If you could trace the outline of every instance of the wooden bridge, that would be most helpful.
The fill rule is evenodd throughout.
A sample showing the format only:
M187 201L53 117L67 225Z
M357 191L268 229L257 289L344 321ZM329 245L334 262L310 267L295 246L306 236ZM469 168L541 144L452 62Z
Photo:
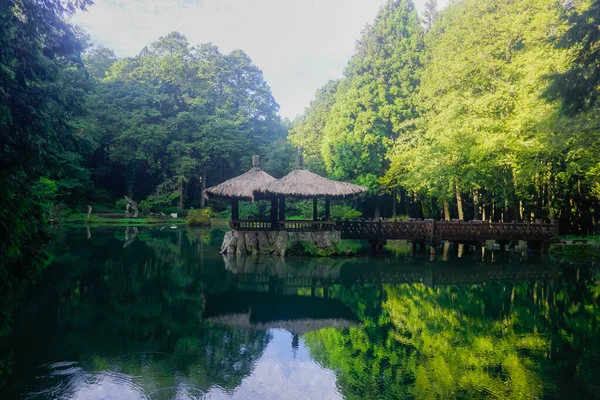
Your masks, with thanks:
M474 220L466 222L458 220L448 221L424 220L410 219L406 221L378 220L320 221L278 221L276 225L273 221L259 220L234 220L230 221L231 228L239 231L255 231L280 230L302 232L310 232L336 229L341 232L342 239L361 239L373 241L400 240L431 245L437 245L443 242L481 244L489 240L494 240L503 245L513 243L517 241L526 241L536 247L540 247L545 243L558 240L559 232L558 221L552 220L548 223L541 220L533 222L487 222Z

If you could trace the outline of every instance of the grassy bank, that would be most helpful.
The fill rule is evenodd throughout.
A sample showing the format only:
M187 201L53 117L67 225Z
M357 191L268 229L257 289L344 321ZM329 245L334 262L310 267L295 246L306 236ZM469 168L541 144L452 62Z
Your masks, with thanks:
M167 217L142 216L137 218L111 217L95 214L89 216L85 213L73 213L63 217L62 223L67 226L137 226L160 225L186 225L186 217L175 218ZM210 220L210 226L216 228L228 228L228 219L211 217Z
M68 226L73 225L115 226L137 226L161 224L167 224L172 225L185 224L185 218L174 218L168 217L162 218L146 216L135 218L123 218L108 217L91 214L88 219L88 215L84 213L74 213L63 217L63 223Z

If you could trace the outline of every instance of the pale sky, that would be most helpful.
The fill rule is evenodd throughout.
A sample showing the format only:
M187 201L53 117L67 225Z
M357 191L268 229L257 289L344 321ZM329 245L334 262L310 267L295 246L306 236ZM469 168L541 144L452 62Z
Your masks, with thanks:
M85 13L77 13L72 20L91 35L93 41L114 50L118 57L137 55L143 47L173 31L178 31L186 36L191 45L212 42L225 54L237 48L243 50L263 72L264 77L280 107L280 115L291 119L300 114L313 98L316 90L332 79L340 78L346 64L355 51L355 43L366 24L372 22L385 0L143 0L95 0L95 4ZM426 0L416 0L417 8L421 10ZM444 7L448 0L438 0L439 7Z

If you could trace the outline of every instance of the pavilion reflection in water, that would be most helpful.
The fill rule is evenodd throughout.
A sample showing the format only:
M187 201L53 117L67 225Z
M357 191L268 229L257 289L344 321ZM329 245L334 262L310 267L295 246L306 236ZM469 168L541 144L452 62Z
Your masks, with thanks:
M330 297L331 288L335 285L348 286L370 284L378 286L383 284L420 283L430 286L483 284L489 282L504 282L552 280L557 274L557 268L517 262L513 260L491 263L474 262L461 267L453 267L440 263L417 259L411 264L400 265L380 263L374 264L367 259L290 259L266 257L223 257L224 265L227 272L228 290L208 294L203 317L206 321L222 325L261 330L276 328L286 329L294 335L329 327L336 328L347 328L361 325L359 319L341 300Z

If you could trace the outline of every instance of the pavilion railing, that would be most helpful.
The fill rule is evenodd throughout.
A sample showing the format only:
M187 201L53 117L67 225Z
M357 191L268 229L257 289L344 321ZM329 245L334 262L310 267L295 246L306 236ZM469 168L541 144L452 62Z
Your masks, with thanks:
M238 231L266 231L272 229L272 222L269 220L230 220L229 223L231 229Z
M277 221L274 226L273 222L269 220L230 220L229 223L231 229L239 231L264 231L277 229L278 230L292 231L307 232L333 230L337 222L331 221L296 220Z

